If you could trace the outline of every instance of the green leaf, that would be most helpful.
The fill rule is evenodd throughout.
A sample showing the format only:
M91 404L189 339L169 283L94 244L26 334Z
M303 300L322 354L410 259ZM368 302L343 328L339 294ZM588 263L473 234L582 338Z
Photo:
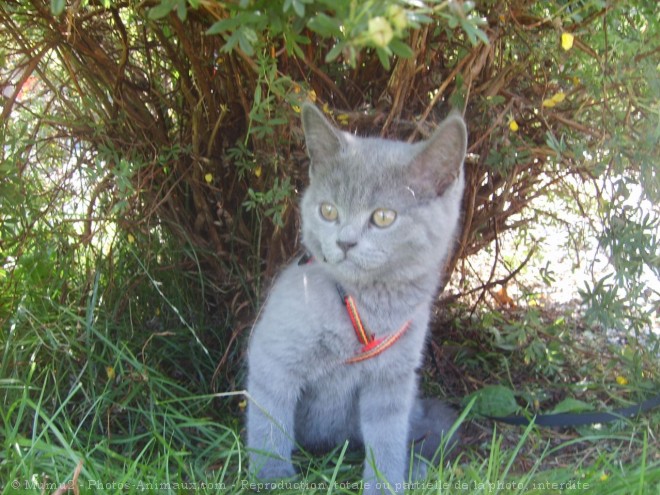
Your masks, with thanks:
M257 33L251 28L243 26L232 33L226 40L226 42L220 51L227 53L232 51L236 46L238 44L240 48L246 55L250 56L254 55L254 49L253 45L258 41Z
M404 42L398 39L394 39L389 43L389 47L393 53L402 58L410 58L414 56L414 52L410 46Z
M328 53L325 58L325 62L330 62L336 59L341 53L346 43L342 42L338 42Z
M495 96L487 97L486 99L487 103L492 106L502 105L506 102L506 98L504 96L500 95L493 95Z
M178 18L182 21L185 21L187 17L187 10L186 1L184 0L179 0L177 7L177 14Z
M465 19L461 17L459 20L462 28L467 35L472 45L476 45L478 40L481 40L483 43L488 45L490 42L488 37L484 31L480 29L477 25L478 19L471 18Z
M416 24L430 24L434 22L433 18L421 13L417 12L408 12L408 20L413 24L412 28Z
M294 10L298 16L299 17L304 17L305 13L305 5L301 2L294 0L293 3Z
M64 0L51 0L50 4L50 8L53 15L55 16L59 16L64 10L66 5L66 1Z
M255 30L249 27L243 26L237 32L239 36L238 42L241 49L244 52L249 56L254 55L254 50L253 46L258 40L258 36Z
M206 32L207 35L213 35L223 33L234 30L236 27L240 26L241 22L240 16L232 17L218 21L213 24L209 28Z
M294 43L290 46L293 48L293 51L297 57L298 57L302 60L305 60L306 56L304 52L300 46L296 43Z
M571 412L575 412L590 411L594 409L592 405L583 401L572 398L566 398L556 405L552 412L554 414L564 413Z
M336 19L330 17L324 13L320 13L309 20L307 26L312 30L325 37L341 36L341 23Z
M248 12L243 12L231 17L215 22L206 32L207 35L212 35L235 31L235 30L248 29L254 30L252 28L262 29L267 21L266 17L260 13Z
M283 7L283 12L286 13L293 7L294 11L298 17L304 17L305 13L305 5L303 1L299 0L285 0Z
M381 64L386 70L390 70L390 62L389 57L391 53L390 51L380 47L376 49L376 50L379 60Z
M163 18L169 14L176 6L176 0L162 0L160 4L150 9L148 13L148 18L152 20L157 20Z
M519 409L513 391L507 387L502 385L490 385L471 394L464 399L465 404L469 403L472 398L476 397L472 412L479 415L486 416L506 416L516 413Z

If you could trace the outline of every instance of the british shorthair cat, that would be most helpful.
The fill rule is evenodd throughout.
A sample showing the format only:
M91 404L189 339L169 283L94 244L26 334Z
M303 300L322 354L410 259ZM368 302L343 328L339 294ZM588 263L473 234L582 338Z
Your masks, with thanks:
M364 493L379 493L384 486L399 492L410 471L412 442L417 453L430 460L455 418L453 411L438 401L419 398L416 371L421 362L431 310L439 287L441 270L455 240L464 185L463 168L467 139L466 125L458 114L446 118L428 140L413 144L380 138L358 137L335 128L315 106L308 104L302 108L302 121L310 163L310 183L301 201L303 243L308 254L285 268L276 280L252 333L248 350L248 380L247 441L251 473L264 481L295 476L291 453L297 447L314 452L332 448L348 440L351 446L364 447Z

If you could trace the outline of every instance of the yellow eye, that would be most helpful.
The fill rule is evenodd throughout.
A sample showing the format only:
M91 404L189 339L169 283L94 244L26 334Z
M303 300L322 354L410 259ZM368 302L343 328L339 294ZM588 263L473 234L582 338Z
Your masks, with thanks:
M322 203L320 207L320 211L321 215L325 220L329 221L333 221L337 220L338 216L338 212L335 206L329 203Z
M384 228L388 227L395 221L397 214L394 210L379 208L373 212L371 219L372 223L376 226L380 228Z

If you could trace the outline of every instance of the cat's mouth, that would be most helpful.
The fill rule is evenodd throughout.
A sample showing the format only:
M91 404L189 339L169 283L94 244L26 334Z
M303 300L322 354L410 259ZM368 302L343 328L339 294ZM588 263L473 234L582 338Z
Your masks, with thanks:
M343 253L339 255L330 254L330 255L323 254L322 259L323 262L334 267L338 267L347 263L352 263L352 261L348 255Z
M372 270L376 267L371 266L358 256L354 255L350 252L348 253L335 256L337 257L329 256L323 255L323 262L343 272L351 278Z
M337 275L351 279L359 278L364 276L368 273L372 273L382 267L382 259L378 256L366 256L361 250L356 247L348 250L334 249L334 246L319 246L318 253L316 258L330 269L338 272Z

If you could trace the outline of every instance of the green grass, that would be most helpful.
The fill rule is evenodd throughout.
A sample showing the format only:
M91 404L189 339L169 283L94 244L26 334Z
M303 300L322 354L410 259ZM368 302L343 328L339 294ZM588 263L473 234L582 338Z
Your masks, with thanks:
M210 346L219 330L196 314L184 291L169 288L167 304L163 292L157 291L150 296L162 304L161 327L150 331L145 324L148 314L131 303L123 318L104 304L97 276L82 307L58 304L44 298L40 304L20 305L2 330L2 354L0 386L0 486L3 494L52 494L75 483L79 493L251 493L260 487L247 478L245 447L241 439L242 415L246 398L241 392L240 375L222 378L216 391L210 381L224 348ZM495 427L486 422L472 424L473 438L457 457L430 470L427 480L409 485L409 493L426 494L533 493L660 494L659 414L655 412L640 420L569 435L537 428ZM302 478L277 485L275 493L359 494L360 487L361 457L340 445L334 452L321 458L298 454ZM193 326L194 317L203 323Z

